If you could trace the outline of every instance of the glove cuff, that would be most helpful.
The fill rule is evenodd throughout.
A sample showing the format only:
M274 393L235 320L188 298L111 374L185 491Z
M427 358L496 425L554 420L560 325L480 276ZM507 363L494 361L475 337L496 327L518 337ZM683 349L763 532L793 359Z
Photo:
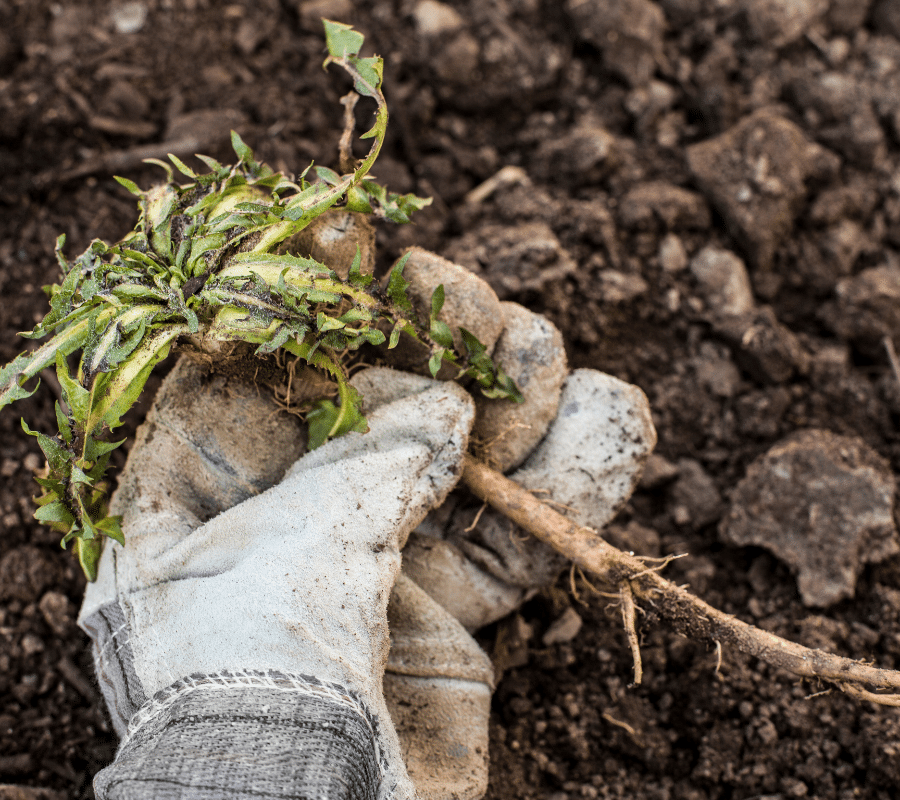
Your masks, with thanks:
M189 675L158 692L137 710L130 722L114 763L95 776L95 792L103 800L122 797L161 800L189 796L198 800L274 797L343 797L354 800L389 800L406 794L388 762L377 719L360 696L342 686L308 676L274 671L223 672Z

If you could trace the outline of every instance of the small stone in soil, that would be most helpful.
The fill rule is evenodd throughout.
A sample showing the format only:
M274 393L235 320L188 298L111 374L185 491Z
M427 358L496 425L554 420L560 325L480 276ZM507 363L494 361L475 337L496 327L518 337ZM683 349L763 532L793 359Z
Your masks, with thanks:
M557 644L562 644L570 642L576 637L581 629L583 622L581 617L573 608L569 607L562 615L553 622L544 634L542 638L543 644L548 647Z
M882 340L884 336L893 336L895 347L900 346L900 266L890 264L866 269L854 276L841 281L836 288L836 313L829 313L830 306L823 308L823 317L832 320L832 325L838 334L853 341L870 355L883 355Z
M712 246L707 246L696 255L689 265L710 310L717 315L735 315L749 312L755 304L749 277L744 261L730 251Z
M45 593L39 603L39 609L44 619L56 635L61 636L68 631L74 617L74 607L67 597L60 592L51 590Z
M810 357L792 331L778 321L771 307L766 306L752 312L717 319L713 329L732 346L738 366L756 380L769 384L781 384L797 373L803 374L809 370Z

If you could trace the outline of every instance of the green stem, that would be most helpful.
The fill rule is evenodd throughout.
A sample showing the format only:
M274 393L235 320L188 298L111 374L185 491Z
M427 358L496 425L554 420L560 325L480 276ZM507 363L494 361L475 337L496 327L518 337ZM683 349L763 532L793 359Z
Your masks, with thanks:
M269 252L278 244L304 228L314 219L336 204L351 188L359 184L369 172L378 156L384 141L389 117L386 102L380 88L365 80L349 60L345 58L330 58L326 63L333 62L345 69L356 81L367 88L366 94L374 99L378 105L376 113L376 121L372 129L374 141L366 157L355 171L329 190L312 205L304 209L303 215L296 221L288 220L266 227L262 236L252 249L252 252Z
M346 378L341 370L336 371L338 372L333 373L337 379L340 402L340 407L338 415L327 437L329 439L336 435L341 428L352 406L352 398Z

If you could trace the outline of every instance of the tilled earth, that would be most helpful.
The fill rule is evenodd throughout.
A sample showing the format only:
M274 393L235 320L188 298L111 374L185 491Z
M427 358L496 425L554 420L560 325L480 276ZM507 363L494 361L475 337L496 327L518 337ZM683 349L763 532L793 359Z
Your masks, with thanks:
M720 609L789 639L890 668L900 667L900 555L893 524L894 476L900 466L900 378L890 360L900 341L900 6L893 0L490 0L392 0L64 2L1 0L0 16L0 362L11 360L47 306L41 287L58 279L53 243L64 232L68 255L80 253L94 236L114 242L135 224L133 198L110 177L120 173L146 186L161 175L141 158L202 152L227 160L228 129L236 128L264 161L295 174L312 161L336 166L345 79L323 70L322 16L349 22L367 35L367 47L383 56L392 123L377 177L393 188L435 198L414 226L378 229L382 268L413 243L432 249L480 272L501 295L548 315L563 331L571 365L603 370L643 387L653 407L660 442L640 489L606 534L613 543L645 555L684 553L664 573ZM603 798L892 798L900 786L900 713L798 680L738 653L680 638L659 624L641 629L645 681L629 689L632 665L618 610L576 576L565 575L511 618L480 633L503 675L494 698L491 733L491 800ZM53 387L0 416L0 783L44 788L43 797L92 798L91 775L113 758L115 742L92 676L85 637L74 625L84 581L68 553L30 518L40 451L19 427L19 416L45 431L53 426Z

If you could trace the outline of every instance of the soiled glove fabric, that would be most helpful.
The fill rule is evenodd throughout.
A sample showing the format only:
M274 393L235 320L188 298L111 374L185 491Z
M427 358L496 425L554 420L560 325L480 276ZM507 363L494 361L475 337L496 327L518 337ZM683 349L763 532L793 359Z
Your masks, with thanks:
M491 662L468 633L518 607L530 591L553 580L565 562L550 549L521 535L505 518L487 509L473 527L473 508L454 488L470 436L479 456L560 504L580 523L601 528L629 498L656 437L641 390L590 369L568 374L560 333L546 319L512 303L500 303L488 285L463 268L421 250L413 250L405 271L413 300L427 318L430 293L441 282L447 288L444 321L473 330L525 392L525 405L474 399L458 386L387 368L365 369L352 379L364 398L370 433L346 435L304 455L304 427L249 384L214 376L185 359L167 377L129 458L113 503L124 518L127 546L108 545L101 560L98 581L89 587L79 621L93 639L97 673L121 742L116 761L94 781L99 798L233 798L313 795L478 800L488 788L488 723L493 677ZM428 358L409 344L392 352L395 366L421 371Z
M122 515L128 543L105 548L97 582L89 586L79 622L94 640L97 673L121 742L115 763L96 776L98 797L209 798L312 796L407 798L414 796L382 692L382 676L389 646L385 609L400 566L400 550L408 534L456 483L474 412L470 396L454 384L419 383L418 391L370 412L370 433L345 435L298 459L279 483L260 493L299 451L300 436L290 418L273 415L273 405L248 387L210 378L189 361L182 361L168 378L137 441L114 502Z

